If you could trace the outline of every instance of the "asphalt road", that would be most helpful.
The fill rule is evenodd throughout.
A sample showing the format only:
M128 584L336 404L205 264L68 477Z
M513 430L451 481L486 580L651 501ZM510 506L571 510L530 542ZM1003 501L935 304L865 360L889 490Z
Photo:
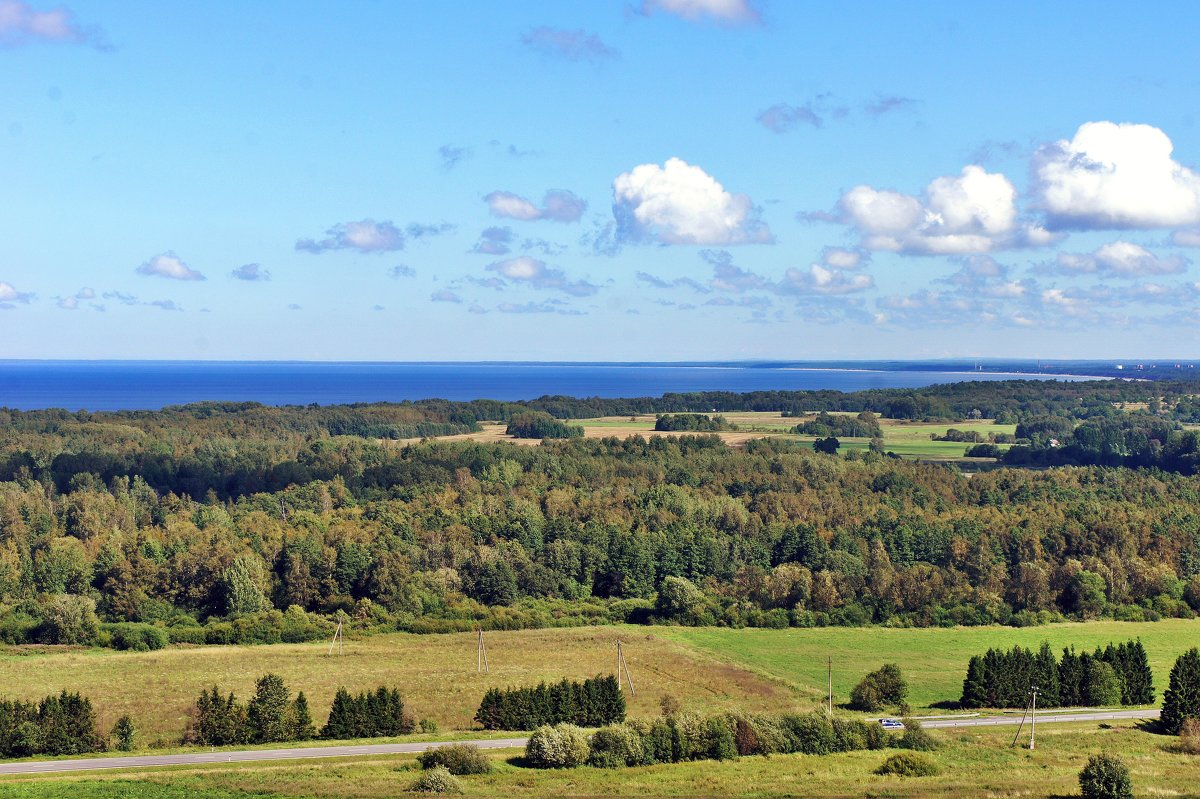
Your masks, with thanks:
M451 744L473 744L482 749L518 748L525 746L526 738L515 738L466 741L307 747L180 754L111 757L63 760L25 761L0 763L0 775L28 774L210 764L414 753L422 752L429 748ZM1116 720L1154 719L1159 717L1159 710L1128 710L1122 711L1074 712L1050 711L1037 713L1038 723L1098 722ZM974 727L1016 725L1021 722L1021 715L990 716L923 720L923 727L952 729Z

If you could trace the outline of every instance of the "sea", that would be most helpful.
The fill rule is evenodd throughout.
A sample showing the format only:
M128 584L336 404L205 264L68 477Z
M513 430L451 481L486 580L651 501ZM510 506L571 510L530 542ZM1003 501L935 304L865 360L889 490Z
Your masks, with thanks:
M1094 379L1080 375L1046 375L970 370L967 366L890 363L881 368L865 368L860 364L806 366L802 363L659 364L653 363L397 362L39 361L0 360L0 407L21 410L59 408L72 411L147 410L202 401L253 401L269 405L323 405L368 402L391 402L437 398L460 401L484 398L509 401L531 399L547 395L582 397L642 397L674 392L832 389L845 392L876 388L907 388L968 380L1041 379L1071 380Z

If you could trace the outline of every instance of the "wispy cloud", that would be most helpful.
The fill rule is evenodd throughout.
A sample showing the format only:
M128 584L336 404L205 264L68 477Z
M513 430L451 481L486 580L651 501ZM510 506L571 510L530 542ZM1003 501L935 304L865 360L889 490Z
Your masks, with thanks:
M416 277L416 270L411 266L403 264L397 264L389 269L388 272L389 276L395 279Z
M31 5L20 0L0 0L0 46L13 47L37 42L77 44L89 45L102 50L110 49L99 28L80 26L70 10L62 6L44 11L35 10Z
M596 34L580 29L567 30L544 26L540 26L523 35L521 41L531 49L544 55L570 61L587 61L598 63L618 57L619 52L606 44Z
M441 289L432 293L430 299L434 302L438 302L453 303L457 304L462 302L462 298L456 293L449 289Z
M549 267L541 260L528 256L517 257L492 263L487 268L506 280L540 289L561 291L572 296L581 297L594 295L600 288L584 280L570 281L562 270Z
M648 16L656 12L660 12L675 16L690 22L713 22L726 26L762 23L762 18L754 3L749 0L643 0L637 10L644 16Z
M250 282L263 282L271 280L270 272L257 263L249 263L238 267L230 273L231 277L238 280Z
M447 144L441 146L438 151L441 167L447 171L451 170L464 161L470 158L472 154L472 150L468 147L455 146Z
M919 102L911 98L881 93L869 101L843 101L826 92L809 99L796 103L779 102L765 109L757 115L757 122L773 132L782 134L803 126L822 128L830 121L861 119L874 120L889 114L913 110L919 106Z
M511 228L505 227L488 227L481 232L479 239L471 250L471 253L491 255L495 256L508 254L511 250L510 245L513 239L513 232Z

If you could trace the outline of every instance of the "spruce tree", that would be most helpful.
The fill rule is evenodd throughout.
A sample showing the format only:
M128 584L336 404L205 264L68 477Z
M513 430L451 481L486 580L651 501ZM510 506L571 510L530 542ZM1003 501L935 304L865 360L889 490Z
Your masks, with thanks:
M964 680L960 703L963 708L980 708L987 706L988 696L987 685L988 681L983 658L979 656L973 656L969 662L966 676Z
M1048 642L1043 642L1039 651L1034 658L1034 669L1033 684L1038 686L1038 705L1045 707L1058 707L1061 703L1058 662L1049 646Z
M1170 674L1168 687L1164 694L1164 702L1160 719L1162 725L1167 733L1178 735L1186 720L1200 718L1200 650L1192 648L1177 659Z
M258 680L256 686L256 694L247 707L247 723L250 740L256 743L287 741L291 732L288 715L290 705L288 692L285 683L279 675L267 674Z
M315 730L305 693L300 691L293 703L291 710L291 739L300 741L309 740L316 736Z

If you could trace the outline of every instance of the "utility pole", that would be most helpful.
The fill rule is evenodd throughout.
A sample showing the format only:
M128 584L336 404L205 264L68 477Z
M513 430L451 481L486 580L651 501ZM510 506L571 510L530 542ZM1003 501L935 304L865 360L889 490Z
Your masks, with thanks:
M627 663L623 655L623 650L621 641L617 639L617 671L618 689L621 690L622 680L622 673L628 683L631 696L635 696L636 692Z
M831 656L827 656L827 674L828 696L828 712L831 717L832 715L832 660Z
M1038 691L1038 686L1034 685L1032 688L1032 695L1031 706L1032 710L1031 717L1031 735L1029 748L1032 752L1035 748L1036 720L1036 703Z
M342 615L339 611L338 621L328 654L332 655L335 647L337 648L339 656L343 654L343 628L344 620Z
M487 658L486 645L484 639L484 634L482 629L478 630L477 647L477 673L489 673L489 668Z

